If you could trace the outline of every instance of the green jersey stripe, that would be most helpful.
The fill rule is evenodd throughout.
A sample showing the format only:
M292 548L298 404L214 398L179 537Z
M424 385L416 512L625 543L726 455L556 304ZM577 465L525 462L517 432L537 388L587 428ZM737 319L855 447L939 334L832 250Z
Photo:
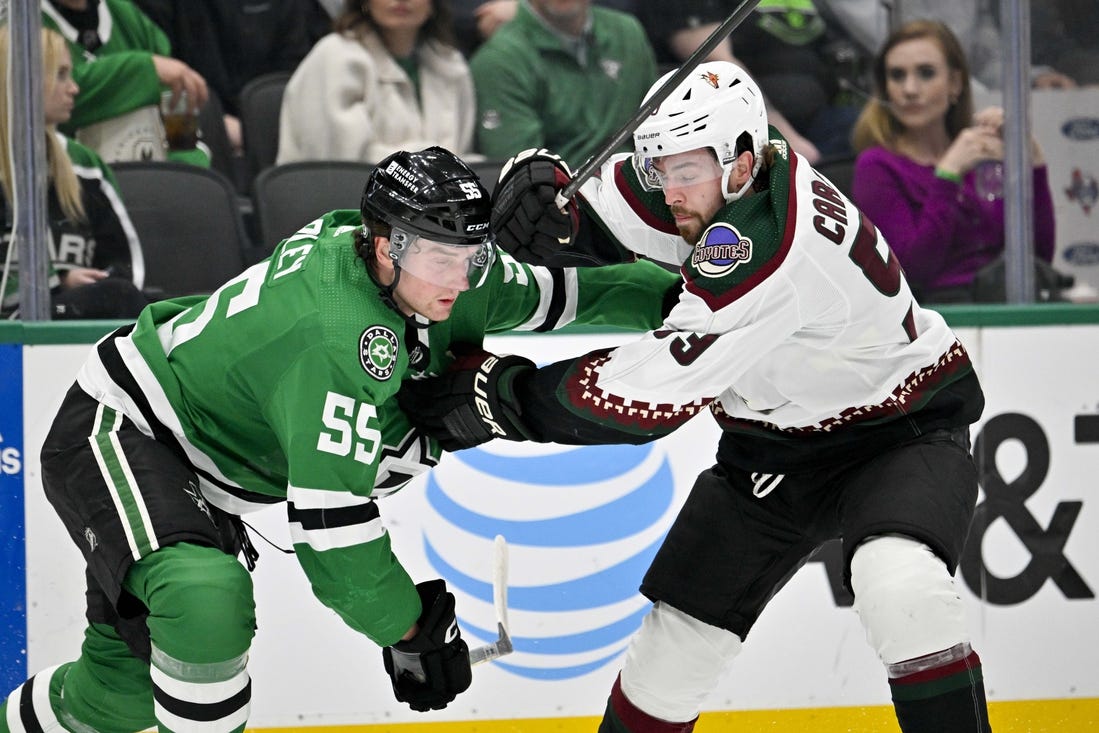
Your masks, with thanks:
M97 432L90 437L90 442L102 475L109 490L125 532L134 560L139 559L159 547L151 525L148 511L117 437L117 431L122 419L120 414L100 404L96 420Z

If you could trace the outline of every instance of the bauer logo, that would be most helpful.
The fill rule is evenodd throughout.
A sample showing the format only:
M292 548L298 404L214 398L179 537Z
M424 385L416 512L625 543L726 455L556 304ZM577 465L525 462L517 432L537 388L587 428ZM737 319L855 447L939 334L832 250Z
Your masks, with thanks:
M597 446L581 448L495 441L481 448L453 454L427 477L426 499L437 520L424 525L425 557L456 595L460 626L471 647L497 640L491 568L494 536L503 535L509 548L508 619L514 652L493 664L523 678L567 681L616 662L651 605L638 591L642 577L677 512L676 491L667 453L659 443L642 446Z

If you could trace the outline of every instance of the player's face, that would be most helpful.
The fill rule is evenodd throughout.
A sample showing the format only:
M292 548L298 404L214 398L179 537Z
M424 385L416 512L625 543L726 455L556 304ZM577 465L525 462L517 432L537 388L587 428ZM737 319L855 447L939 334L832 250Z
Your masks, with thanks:
M401 276L394 291L394 297L399 307L407 314L417 313L433 321L442 321L448 318L459 293L470 289L470 271L477 271L477 267L472 264L481 252L479 247L458 247L418 238L400 260Z
M665 202L670 208L680 235L690 244L695 245L702 233L725 203L721 190L722 170L712 151L707 147L656 159L653 164L659 175L664 193Z
M58 124L66 122L70 119L79 88L72 77L72 70L71 57L67 48L62 51L59 64L56 73L53 78L46 81L43 103L43 111L46 124Z
M893 114L906 130L916 131L944 126L951 99L957 97L961 90L960 74L949 68L944 52L936 40L928 38L917 38L899 43L886 54L885 61L886 92Z

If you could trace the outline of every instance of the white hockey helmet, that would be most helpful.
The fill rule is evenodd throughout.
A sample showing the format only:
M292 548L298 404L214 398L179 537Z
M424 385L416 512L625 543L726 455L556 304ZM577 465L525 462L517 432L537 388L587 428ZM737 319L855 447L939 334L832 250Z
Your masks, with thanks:
M713 61L700 64L657 108L635 131L633 163L643 186L648 190L658 190L663 187L652 161L656 158L706 147L713 150L722 168L721 188L727 202L739 199L752 183L762 164L762 153L769 137L767 116L763 96L757 85L743 69L731 62ZM737 141L743 133L749 134L755 159L751 177L738 191L728 192L729 181L737 154ZM646 94L647 100L676 72L671 71L659 79Z

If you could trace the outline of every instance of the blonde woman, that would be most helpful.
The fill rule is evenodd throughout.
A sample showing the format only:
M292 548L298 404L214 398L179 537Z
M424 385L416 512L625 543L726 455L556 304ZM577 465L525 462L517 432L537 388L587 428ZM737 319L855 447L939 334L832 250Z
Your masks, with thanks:
M993 107L974 114L968 66L959 42L947 26L938 21L916 20L904 24L888 38L874 64L877 97L863 109L854 131L854 145L859 154L854 168L853 197L859 208L876 224L897 256L919 300L929 302L961 302L983 299L974 286L980 272L1000 259L1006 243L1003 198L983 187L978 164L1003 160L1003 110ZM1032 144L1035 237L1035 255L1048 264L1054 252L1054 217L1047 171L1038 145Z
M43 75L44 83L43 112L45 117L48 200L47 213L50 272L49 279L54 318L135 318L146 301L140 292L145 271L138 237L117 192L113 175L96 153L59 133L55 126L69 120L79 88L72 78L72 64L66 40L54 30L42 29ZM7 25L0 28L0 214L5 224L0 232L2 314L13 318L18 312L17 243L12 242L13 173L10 152L8 61L10 44Z
M439 145L464 158L471 152L476 101L469 67L452 42L452 20L446 0L347 0L329 35L321 39L300 64L287 86L281 109L278 164L302 160L351 160L375 162L396 151Z

